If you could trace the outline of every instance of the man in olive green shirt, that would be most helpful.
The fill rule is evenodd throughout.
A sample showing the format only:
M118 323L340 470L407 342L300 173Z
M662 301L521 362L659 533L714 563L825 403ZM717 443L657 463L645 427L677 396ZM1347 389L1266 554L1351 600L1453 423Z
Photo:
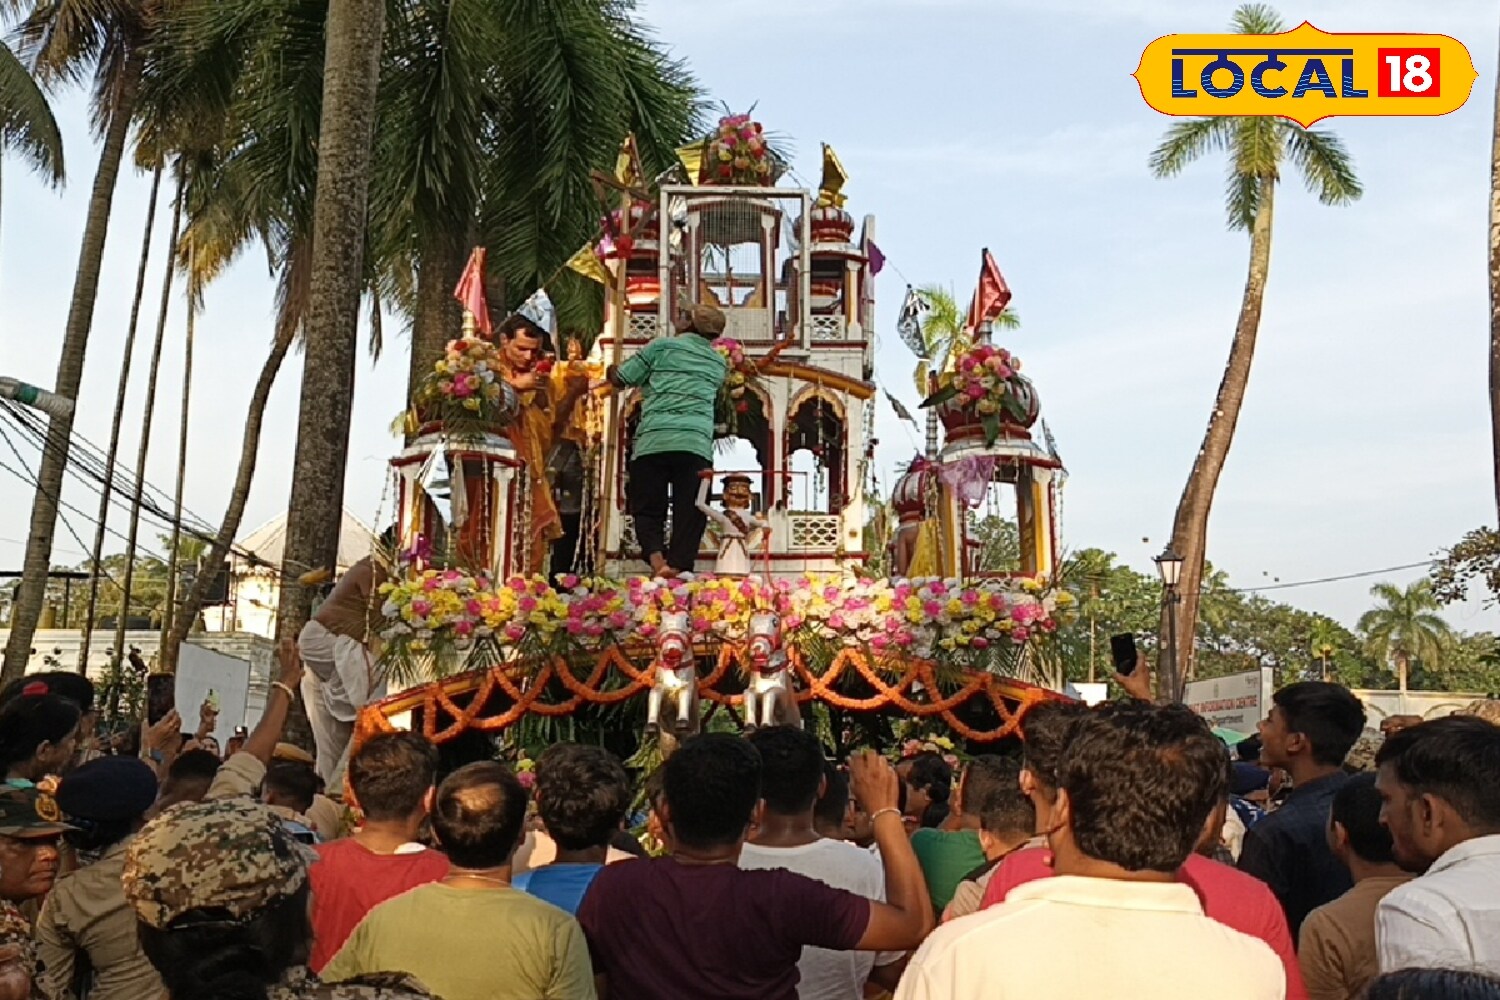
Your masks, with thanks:
M627 500L643 555L656 575L669 577L693 570L707 518L696 506L700 474L712 468L716 399L729 370L725 358L711 343L724 332L725 316L716 306L699 304L677 321L678 336L655 340L636 355L608 371L608 382L616 388L639 387L643 401L629 471ZM670 545L664 535L670 490L673 527Z
M588 945L579 923L569 914L510 885L512 858L521 838L526 809L526 793L514 775L498 762L484 761L459 768L439 785L431 814L433 833L450 858L450 872L442 881L417 887L376 906L360 923L321 974L324 982L338 982L378 971L410 974L441 1000L595 1000L596 990Z

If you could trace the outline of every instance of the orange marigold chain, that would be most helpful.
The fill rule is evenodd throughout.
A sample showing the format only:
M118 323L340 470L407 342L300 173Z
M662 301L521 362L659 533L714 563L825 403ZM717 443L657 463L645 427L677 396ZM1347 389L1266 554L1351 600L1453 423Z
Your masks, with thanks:
M376 734L396 730L386 712L422 709L422 732L436 744L452 740L467 730L494 731L512 726L528 713L552 717L570 715L585 703L604 705L618 703L651 688L653 669L638 669L619 646L600 651L584 680L574 674L574 663L560 656L542 661L533 672L525 660L494 666L483 672L440 681L363 709L356 725L355 741L358 745ZM821 674L812 673L799 649L789 649L789 668L802 678L803 686L795 693L798 702L819 701L847 711L869 711L892 707L914 717L941 717L956 734L977 742L991 742L1015 733L1028 709L1039 702L1060 697L1052 692L983 671L971 672L960 689L935 701L917 702L907 694L919 682L927 692L937 691L936 666L932 661L883 657L876 662L901 669L901 676L891 683L862 650L843 649ZM744 697L714 690L732 666L744 667L745 650L725 644L719 648L713 670L700 680L700 695L725 707L741 704ZM956 717L953 710L976 697L982 697L994 707L1001 721L996 729L978 730ZM875 690L870 697L856 698L841 694L833 688L846 671L852 670ZM503 711L488 717L479 715L498 687L512 703ZM571 695L561 702L542 702L542 692L555 677ZM612 690L600 689L613 668L628 682ZM465 705L459 705L453 697L472 684L472 693ZM451 723L439 729L439 715L451 717Z

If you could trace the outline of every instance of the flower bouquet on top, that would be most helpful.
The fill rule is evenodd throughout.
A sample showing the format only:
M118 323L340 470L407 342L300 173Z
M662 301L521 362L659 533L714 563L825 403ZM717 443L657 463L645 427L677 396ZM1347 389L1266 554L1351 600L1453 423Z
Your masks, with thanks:
M711 344L726 360L728 371L716 401L715 424L724 437L736 437L741 417L752 412L752 408L758 405L759 395L748 390L760 388L759 372L755 363L747 356L742 344L735 339L720 337Z
M776 162L760 123L753 121L748 113L727 115L720 118L715 131L710 135L703 167L703 182L710 184L748 186L768 186L774 182Z
M938 406L952 401L955 406L975 412L984 431L987 445L992 445L998 440L1005 417L1023 420L1027 417L1026 405L1021 398L1020 359L1004 349L987 344L978 344L963 353L952 368L939 377L937 389L921 403L923 408Z
M503 378L497 347L479 338L461 338L448 342L444 355L419 384L412 402L421 423L441 422L446 430L483 432L505 426L513 420L518 409L518 401L514 391Z

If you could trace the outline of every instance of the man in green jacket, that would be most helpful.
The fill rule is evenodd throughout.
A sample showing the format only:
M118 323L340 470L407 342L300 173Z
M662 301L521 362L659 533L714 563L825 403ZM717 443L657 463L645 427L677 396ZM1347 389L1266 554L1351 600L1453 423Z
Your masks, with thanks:
M692 571L707 520L696 505L700 473L712 468L716 401L729 368L723 355L711 345L725 330L725 315L713 305L697 304L676 321L677 336L657 339L620 365L611 367L606 378L617 389L635 387L641 390L642 404L628 476L627 501L644 558L657 576L672 577ZM664 536L670 491L673 527L670 544Z

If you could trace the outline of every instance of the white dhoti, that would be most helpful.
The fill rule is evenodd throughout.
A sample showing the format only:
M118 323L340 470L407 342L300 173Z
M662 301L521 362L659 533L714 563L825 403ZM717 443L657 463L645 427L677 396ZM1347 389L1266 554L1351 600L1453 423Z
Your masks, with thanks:
M354 638L332 632L315 619L307 623L299 636L298 647L306 669L301 684L303 698L316 744L316 770L332 795L341 793L356 717L364 706L384 696L386 686L383 680L377 681L374 661L365 645Z

